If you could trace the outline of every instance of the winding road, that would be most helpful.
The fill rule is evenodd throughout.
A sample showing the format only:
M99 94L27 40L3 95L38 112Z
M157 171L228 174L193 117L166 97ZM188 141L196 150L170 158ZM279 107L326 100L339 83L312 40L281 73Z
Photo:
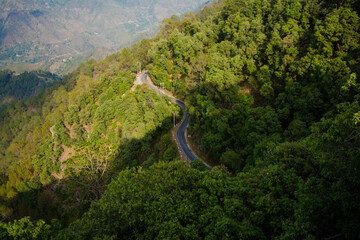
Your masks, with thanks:
M150 75L148 71L145 71L137 76L135 83L136 85L144 83L149 85L150 88L156 91L159 95L164 95L162 94L169 96L175 103L181 107L185 115L181 123L176 132L176 137L182 152L188 158L190 162L196 159L201 159L197 157L196 156L189 146L186 139L186 130L188 126L189 120L189 114L186 110L186 106L185 103L167 94L163 91L159 89L148 80L148 76L150 79ZM202 161L208 170L212 169L209 165Z

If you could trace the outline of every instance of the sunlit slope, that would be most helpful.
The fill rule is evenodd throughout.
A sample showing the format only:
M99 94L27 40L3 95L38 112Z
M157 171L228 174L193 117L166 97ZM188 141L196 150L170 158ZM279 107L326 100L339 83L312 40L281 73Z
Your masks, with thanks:
M168 17L174 14L179 15L189 11L195 10L207 2L206 0L186 1L177 0L165 1L161 0L143 1L122 1L110 0L102 1L96 0L86 1L82 0L66 1L4 1L0 2L0 68L10 67L15 70L42 69L57 73L62 73L68 70L68 65L73 65L84 59L92 57L103 57L114 49L128 44L139 38L155 32L163 18ZM96 51L86 55L90 51ZM21 65L15 63L23 63Z

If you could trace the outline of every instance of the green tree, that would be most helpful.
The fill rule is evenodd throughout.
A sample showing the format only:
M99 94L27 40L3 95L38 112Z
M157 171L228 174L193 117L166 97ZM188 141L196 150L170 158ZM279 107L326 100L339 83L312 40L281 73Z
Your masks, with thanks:
M166 150L163 155L162 160L167 162L175 160L175 159L177 156L178 155L174 148L171 146L169 146Z
M200 171L206 171L207 169L203 162L199 159L196 159L190 162L190 167L196 169Z
M2 224L1 228L2 228L3 239L27 239L31 240L36 239L50 239L51 233L51 226L46 224L43 220L40 220L36 222L31 221L30 217L26 217L19 220L14 220L16 221L6 224Z

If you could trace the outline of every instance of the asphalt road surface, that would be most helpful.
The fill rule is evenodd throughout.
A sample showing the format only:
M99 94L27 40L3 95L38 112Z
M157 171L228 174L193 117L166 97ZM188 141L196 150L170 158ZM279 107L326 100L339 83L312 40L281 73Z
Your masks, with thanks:
M189 114L186 110L186 106L185 106L184 102L181 101L173 97L168 95L176 104L180 106L185 114L185 116L181 123L176 132L176 137L181 149L183 153L189 160L190 161L197 159L196 155L194 154L187 143L186 138L185 136L189 121ZM166 94L165 92L159 89L150 82L148 81L147 76L150 76L148 72L146 72L140 75L139 74L139 78L140 82L148 84L150 88L155 90L158 94L162 95L163 94L167 95ZM206 166L208 170L212 170L210 166L204 162L203 162L205 166Z

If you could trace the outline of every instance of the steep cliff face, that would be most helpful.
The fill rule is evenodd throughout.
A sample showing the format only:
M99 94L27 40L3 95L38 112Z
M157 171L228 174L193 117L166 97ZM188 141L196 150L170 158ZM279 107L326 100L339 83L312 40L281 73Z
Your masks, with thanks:
M139 38L155 32L163 18L168 17L174 14L179 15L189 11L195 10L209 1L203 0L156 0L146 1L108 0L104 1L96 0L85 1L81 0L47 0L29 1L25 0L15 1L5 0L0 2L0 40L0 68L13 67L12 69L18 70L14 64L21 63L22 70L30 70L34 68L40 68L58 73L66 72L68 64L75 66L82 56L87 58L95 56L94 52L89 54L89 51L95 51L100 58L114 49L128 44Z

